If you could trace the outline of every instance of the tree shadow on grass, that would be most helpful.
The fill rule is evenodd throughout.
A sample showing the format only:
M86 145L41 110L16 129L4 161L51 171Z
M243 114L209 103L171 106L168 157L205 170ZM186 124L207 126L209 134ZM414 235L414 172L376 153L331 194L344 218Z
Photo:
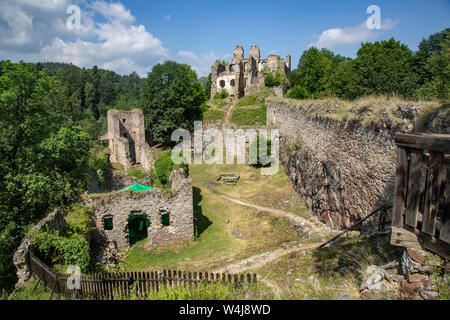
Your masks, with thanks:
M195 238L198 238L212 223L207 217L203 215L202 210L202 208L200 204L203 197L202 197L201 193L201 189L197 188L198 187L193 187L193 198L194 218Z

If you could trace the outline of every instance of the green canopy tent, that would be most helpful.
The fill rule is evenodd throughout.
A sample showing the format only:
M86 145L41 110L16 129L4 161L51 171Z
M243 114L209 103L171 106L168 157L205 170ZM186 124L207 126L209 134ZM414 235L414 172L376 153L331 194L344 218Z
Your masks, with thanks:
M155 189L152 187L146 186L138 184L135 184L121 190L119 191L145 191Z

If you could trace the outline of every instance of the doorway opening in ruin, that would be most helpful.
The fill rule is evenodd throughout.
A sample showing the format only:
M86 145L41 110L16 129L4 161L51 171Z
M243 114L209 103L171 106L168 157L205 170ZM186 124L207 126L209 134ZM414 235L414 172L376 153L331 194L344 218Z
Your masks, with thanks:
M133 214L129 216L128 221L129 242L130 246L132 246L136 243L148 237L148 233L147 229L151 224L147 216L142 214Z

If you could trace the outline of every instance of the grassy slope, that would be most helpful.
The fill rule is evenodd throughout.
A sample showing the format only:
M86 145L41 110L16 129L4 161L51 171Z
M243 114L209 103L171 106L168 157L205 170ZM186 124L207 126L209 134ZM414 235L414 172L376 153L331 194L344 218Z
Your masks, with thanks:
M204 270L210 270L261 252L277 248L283 243L290 243L297 240L296 233L291 223L286 219L250 208L236 205L222 198L210 191L210 184L215 184L215 178L222 172L233 171L239 173L243 172L243 177L259 175L259 170L246 166L216 166L199 165L190 167L190 175L193 180L194 192L194 207L195 215L200 221L200 233L195 242L178 243L166 248L146 248L145 241L133 247L121 265L127 270L136 270L157 269L169 267L174 268ZM252 185L252 190L265 189L267 185L272 185L271 194L283 196L288 185L287 177L282 173L272 177L266 177L273 182L265 180L261 177L258 181L250 182L241 182L235 187L237 192L248 188ZM239 199L246 200L256 200L250 192ZM242 239L237 238L231 233L238 230L244 234ZM220 190L233 187L227 186L213 186ZM296 194L291 190L291 196Z

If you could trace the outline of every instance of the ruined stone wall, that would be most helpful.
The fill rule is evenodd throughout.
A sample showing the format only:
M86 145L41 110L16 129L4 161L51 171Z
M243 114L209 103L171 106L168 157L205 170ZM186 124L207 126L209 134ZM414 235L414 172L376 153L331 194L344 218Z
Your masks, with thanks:
M269 68L270 72L274 73L278 71L284 76L289 76L291 69L291 57L287 55L286 61L277 55L271 55L266 59L261 59L260 54L260 50L257 45L253 45L250 50L250 54L248 58L244 58L244 50L242 46L236 46L234 50L234 56L231 62L226 67L218 62L214 63L211 69L211 94L212 98L218 92L225 90L231 95L240 98L246 95L250 86L264 86L264 79L265 75L264 65L266 64ZM277 91L285 93L287 88L286 84Z
M107 118L108 128L108 133L99 140L108 140L110 153L110 162L120 164L127 170L134 165L140 165L146 170L151 169L154 161L150 148L146 142L145 135L144 113L141 110L136 109L131 111L108 110Z
M31 246L31 238L26 237L16 251L13 256L13 263L17 269L16 273L18 278L18 282L16 283L16 287L23 285L26 281L30 279L31 273L28 267L29 263L29 254ZM60 230L64 229L66 225L66 221L64 215L60 209L56 209L48 215L34 226L32 229L34 231L39 230L43 228L47 228L50 230Z
M98 242L114 242L119 249L129 247L129 240L128 219L130 215L137 214L147 216L151 224L147 231L149 244L153 245L167 243L172 241L185 240L193 240L194 233L192 181L189 179L181 179L177 176L177 181L171 195L159 190L151 190L140 192L122 191L116 192L106 195L99 195L88 200L87 205L94 209L94 219L97 230L93 238ZM105 230L104 225L104 217L113 217L113 230ZM164 214L169 214L170 220L170 226L162 226L161 216Z
M335 120L315 114L323 106L315 105L309 106L307 112L300 101L296 104L293 100L270 98L266 100L267 110L267 124L276 126L280 129L281 141L280 145L281 161L295 190L305 197L308 208L330 227L334 229L341 229L349 226L383 204L391 204L393 200L395 171L396 164L394 139L396 130L389 126L388 120L382 120L384 128L370 129L364 127L359 123L354 123L343 120ZM417 117L420 108L412 105L413 117ZM331 105L328 107L330 113L336 107Z

